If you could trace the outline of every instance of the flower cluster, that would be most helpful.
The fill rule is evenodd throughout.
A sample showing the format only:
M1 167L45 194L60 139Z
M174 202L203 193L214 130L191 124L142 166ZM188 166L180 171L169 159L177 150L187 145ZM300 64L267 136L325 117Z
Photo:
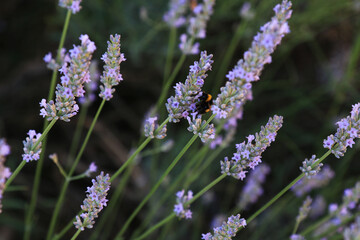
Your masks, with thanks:
M358 216L353 224L352 224L347 228L344 230L343 234L344 240L350 240L359 239L360 237L360 217Z
M69 51L70 55L70 59L65 59L64 63L59 71L64 75L61 78L61 84L58 84L56 88L56 97L55 102L52 100L47 103L45 99L41 99L40 105L42 108L40 111L40 115L50 121L54 119L59 119L68 122L72 116L76 115L79 109L78 105L76 104L75 97L83 97L85 92L83 85L86 83L90 82L89 66L92 55L96 48L94 43L89 39L88 35L81 35L79 39L81 40L81 46L74 46L74 48Z
M316 163L319 159L316 158L316 155L312 155L311 159L305 159L303 162L303 166L299 169L308 177L306 178L310 178L318 173L323 165L322 163L315 165Z
M81 7L80 5L81 1L82 0L59 0L59 6L64 8L68 8L67 9L72 11L73 15L74 14L80 11Z
M90 162L92 163L90 164L88 169L86 170L85 175L89 177L90 177L90 174L95 172L97 171L97 167L95 163L94 162Z
M10 146L6 143L5 139L0 139L0 214L2 211L2 206L1 202L3 191L5 187L6 180L11 176L11 172L9 168L4 165L6 158L6 156L10 154Z
M186 19L184 16L188 6L188 4L187 0L171 0L169 4L169 11L164 14L163 19L170 27L174 27L177 28L181 26L186 23Z
M235 237L237 232L241 227L245 227L246 225L246 221L244 218L240 218L240 214L239 214L235 216L230 216L227 221L228 222L223 222L223 223L220 227L214 228L214 235L210 234L212 233L203 234L201 239L205 240L209 240L232 239L232 237Z
M112 98L115 91L112 87L119 84L119 82L123 80L122 76L120 73L120 63L126 60L124 56L120 51L120 40L121 36L117 34L114 35L116 36L110 35L110 41L108 41L108 45L107 52L103 54L102 59L105 64L103 74L99 80L105 85L100 87L101 90L99 96L104 99L108 101Z
M270 172L270 168L267 164L263 164L253 170L249 176L249 177L240 195L239 206L241 209L245 209L249 204L254 204L263 193L263 189L261 185L265 180L266 179L266 175Z
M299 223L305 219L308 215L311 209L312 198L309 196L307 196L307 197L303 203L304 204L300 207L299 212L299 214L296 219L297 222Z
M107 193L110 188L110 179L109 174L104 175L102 171L101 174L96 177L96 181L94 178L92 181L93 184L92 187L88 187L86 192L87 192L86 198L81 206L81 207L84 212L77 216L76 215L76 220L74 224L76 228L82 231L86 228L92 228L94 223L95 223L94 219L98 217L98 213L107 205L107 198L106 200Z
M180 42L179 47L183 52L185 54L196 54L200 51L198 50L199 44L197 43L193 44L194 39L202 39L206 37L206 26L209 19L213 12L213 7L215 3L215 0L204 0L203 3L197 4L195 7L194 5L192 10L195 16L190 17L188 26L187 31L187 35L183 33L180 37Z
M97 64L98 64L96 60L93 60L91 63L89 69L91 82L85 83L85 86L86 92L84 96L79 98L78 100L81 105L85 105L88 106L93 102L95 101L96 97L95 91L98 89L98 82L100 78L100 74L98 70Z
M290 32L287 21L291 16L291 1L283 0L283 2L274 7L275 15L270 21L260 28L260 32L255 36L250 49L244 53L243 59L239 60L236 66L226 76L228 79L225 86L221 88L221 91L214 102L214 106L212 107L213 113L217 115L217 118L227 118L237 105L242 105L246 99L251 99L252 95L251 90L252 86L252 82L259 80L259 77L264 67L264 65L271 62L271 55L284 36L286 34Z
M193 193L190 189L187 193L187 195L185 195L185 190L183 190L176 193L176 203L174 206L174 211L177 217L182 218L188 219L192 218L192 213L190 209L189 210L189 205L186 203L189 201L193 198Z
M66 52L66 49L64 48L62 48L60 52L60 54L57 59L52 58L52 56L51 52L45 55L43 59L46 64L47 62L47 68L51 69L52 70L57 70L63 65L65 61L69 61L69 56Z
M250 135L247 137L248 141L247 143L243 142L236 145L237 152L233 156L230 161L226 156L224 160L225 161L221 161L221 173L233 176L234 178L243 180L246 176L247 171L244 171L248 168L254 169L261 161L261 155L266 149L275 139L277 132L282 126L283 118L280 116L274 115L274 117L269 119L269 120L265 127L263 125L260 132L254 135ZM255 141L253 144L253 139Z
M312 189L319 188L328 184L329 181L333 178L335 173L332 170L328 165L325 165L319 173L309 178L303 178L298 181L291 189L295 194L295 195L299 197L311 191Z
M201 91L202 86L204 85L204 81L207 76L206 72L211 69L211 65L213 62L212 58L213 56L212 54L208 55L206 51L202 51L199 62L195 61L194 65L190 66L190 70L186 80L184 84L180 82L175 85L175 95L167 99L166 107L170 118L170 122L178 123L182 117L187 118L190 113L196 113L196 100L200 97Z
M188 115L187 119L189 123L188 131L193 132L193 133L198 135L200 138L202 142L206 142L210 139L214 139L215 137L215 129L213 124L210 124L206 125L206 121L201 119L201 115L197 115L195 118L195 114L192 114L192 118L191 119Z
M39 160L41 151L42 143L37 141L40 139L41 135L41 133L36 133L36 131L34 130L29 130L28 135L24 141L23 142L24 148L23 146L24 154L22 154L22 158L27 162L35 160Z
M162 139L166 137L166 133L167 129L166 124L156 133L156 136L154 136L154 132L159 126L157 122L157 117L150 117L145 120L144 129L145 136L148 137L154 138L154 137L158 139Z
M354 139L360 137L359 131L360 127L360 122L359 113L360 103L358 103L352 106L351 115L344 118L337 122L338 127L337 131L334 135L332 134L325 139L323 143L324 148L330 149L333 154L338 158L342 157L346 151L348 147L352 147L354 143Z

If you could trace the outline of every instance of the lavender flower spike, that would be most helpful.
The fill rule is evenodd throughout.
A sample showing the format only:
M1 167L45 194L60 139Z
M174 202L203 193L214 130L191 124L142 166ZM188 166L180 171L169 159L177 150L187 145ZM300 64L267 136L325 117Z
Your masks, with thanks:
M247 137L248 141L247 143L243 142L236 145L237 152L233 156L230 161L226 156L224 160L225 161L221 161L221 173L233 176L234 178L243 180L246 176L247 171L245 170L249 168L254 169L261 161L261 155L266 149L275 139L278 130L282 127L283 117L275 115L274 114L274 118L269 118L269 120L265 127L263 125L260 132L254 135L250 135ZM253 144L253 139L255 141Z
M335 136L332 134L325 139L323 143L324 143L324 148L330 149L333 154L338 158L342 157L345 153L348 147L352 147L355 142L354 141L355 138L360 138L360 119L359 115L360 103L353 105L352 108L351 115L344 118L337 122L338 128Z
M305 175L308 178L310 178L318 173L323 165L322 163L318 164L313 167L313 166L319 159L316 158L316 155L312 155L311 159L306 159L303 161L303 165L300 169Z
M241 227L245 227L246 225L246 220L243 218L240 219L240 214L237 214L239 215L229 217L227 222L223 222L223 223L220 227L214 228L214 235L210 234L212 233L203 234L201 239L205 240L209 240L232 239L232 237L235 237L237 232Z
M177 217L182 218L188 219L192 218L192 212L189 208L189 205L185 204L193 198L193 193L190 189L187 193L187 195L185 195L185 190L183 190L176 193L176 203L174 206L174 211Z
M291 1L283 0L283 2L274 7L275 16L267 23L260 28L260 32L255 36L250 49L244 53L243 59L239 60L237 64L226 76L228 79L225 86L221 88L221 92L220 93L214 102L214 106L212 107L213 113L217 115L217 118L227 118L230 114L239 104L243 105L246 100L251 99L252 94L251 92L252 82L259 80L259 77L264 67L264 65L271 62L271 55L274 51L277 45L279 45L284 35L290 32L287 21L291 16Z
M99 80L105 85L100 87L101 91L99 95L102 98L108 101L112 98L115 91L112 87L119 84L119 82L123 80L122 76L120 73L120 63L126 60L124 56L120 51L120 40L121 36L117 34L115 36L111 35L110 37L110 41L108 41L108 45L107 52L103 54L102 59L105 63L103 74Z
M150 117L145 120L144 127L144 132L146 137L156 138L158 139L162 139L166 137L166 133L167 129L166 124L162 127L156 135L154 135L154 133L159 126L158 122L157 124L157 119L159 119L155 116L156 117Z
M170 118L170 122L179 122L181 118L186 118L191 113L195 113L196 109L196 105L195 103L198 98L205 79L207 76L206 72L211 69L211 65L213 62L212 58L213 56L212 54L208 55L206 51L201 52L200 62L195 61L194 65L190 66L190 71L184 84L180 82L175 85L175 96L171 96L167 101L166 106Z
M177 28L181 26L186 23L186 18L183 16L187 9L188 5L188 1L186 0L171 0L169 3L169 11L164 14L163 19L170 27L174 27Z
M75 97L83 97L85 92L84 89L84 83L88 83L90 80L89 68L92 55L96 48L95 44L89 39L88 35L81 35L79 39L81 40L81 46L74 46L74 48L69 51L70 55L70 58L65 58L63 66L59 70L63 75L61 78L61 84L56 85L56 95L55 102L52 100L47 103L45 99L42 99L40 103L41 108L40 115L50 121L54 119L59 119L68 122L70 118L77 114L79 107L76 103Z
M3 191L5 187L6 180L11 176L11 172L9 168L4 165L6 158L6 156L10 154L10 146L6 143L5 139L0 139L0 214L2 211L2 203L1 203Z
M86 192L87 192L86 198L81 206L81 207L84 212L76 217L74 224L76 228L82 231L86 228L92 228L94 223L95 223L94 219L98 217L98 213L107 205L107 198L106 200L107 193L110 188L110 179L109 174L104 175L104 172L100 172L102 173L96 177L96 181L94 178L92 181L93 184L92 187L88 187Z
M74 14L80 11L81 7L80 5L81 1L82 0L59 0L59 6L65 8L66 8L72 11L73 15Z
M36 131L34 130L29 130L28 135L24 141L23 140L24 149L23 147L24 153L23 155L22 153L22 158L27 162L31 161L35 161L39 160L40 156L42 143L41 142L34 148L35 143L38 141L41 136L41 133L36 133Z

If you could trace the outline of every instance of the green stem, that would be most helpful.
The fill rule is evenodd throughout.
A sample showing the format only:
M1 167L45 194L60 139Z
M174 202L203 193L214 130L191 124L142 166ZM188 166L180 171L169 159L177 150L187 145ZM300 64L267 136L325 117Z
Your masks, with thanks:
M71 239L71 240L75 240L81 232L81 229L78 229L76 233L75 233Z
M165 65L164 74L164 82L168 79L170 72L172 60L173 58L174 48L176 40L176 34L177 30L175 27L171 27L169 34L169 41L168 45L166 61Z
M177 163L196 139L197 139L198 135L193 135L193 136L169 166L157 182L146 196L141 202L131 215L127 220L115 238L116 239L120 239L120 238L127 229L132 221L138 213L151 197L159 187L165 178L175 166Z
M76 221L76 217L75 217L70 221L69 222L62 230L62 231L57 234L56 233L52 240L56 240L61 239L61 237L67 233L70 229L71 228L74 226L74 222ZM81 211L76 215L80 215L83 211Z
M43 143L42 152L36 168L34 183L32 190L32 192L29 209L27 214L26 214L24 239L26 240L30 239L31 229L31 223L32 223L36 205L39 188L41 177L42 167L43 169L44 156L46 149L47 138L45 138ZM71 14L71 10L68 10L67 12L61 37L57 52L57 60L59 60L61 55L61 50L63 47L66 36L67 30L69 25ZM53 99L54 95L57 76L57 70L53 70L50 85L47 102ZM47 129L48 122L45 118L44 122L43 129Z
M123 172L126 167L130 164L137 155L152 139L151 137L147 137L144 141L136 150L122 166L114 173L110 179L111 182ZM155 135L158 130L162 129L165 124L168 123L170 118L168 117L157 129L154 134Z
M76 176L70 177L69 180L70 181L78 180L84 178L88 176L87 174L83 173L81 174L80 174Z
M68 178L66 179L64 183L59 197L54 210L51 220L46 239L49 240L52 236L56 225L57 217L58 215L64 199L66 192L68 186L71 178L78 164L88 142L95 125L103 107L106 101L107 100L103 100L101 103L95 116L88 131L83 143L75 160L68 174Z
M205 187L199 192L189 201L186 203L185 204L185 205L189 205L199 198L206 192L211 188L214 186L227 176L226 174L222 174L217 178ZM144 238L151 234L154 231L162 226L168 222L173 218L176 216L174 212L167 217L152 227L143 234L137 238L135 239L138 240L142 239Z

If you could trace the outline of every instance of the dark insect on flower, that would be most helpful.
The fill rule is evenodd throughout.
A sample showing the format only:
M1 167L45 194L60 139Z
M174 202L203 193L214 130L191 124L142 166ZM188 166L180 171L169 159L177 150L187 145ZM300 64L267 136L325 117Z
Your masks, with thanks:
M211 110L211 106L213 103L212 95L209 94L202 91L200 97L198 97L198 102L196 102L196 110L198 113L199 114L203 114L209 112Z

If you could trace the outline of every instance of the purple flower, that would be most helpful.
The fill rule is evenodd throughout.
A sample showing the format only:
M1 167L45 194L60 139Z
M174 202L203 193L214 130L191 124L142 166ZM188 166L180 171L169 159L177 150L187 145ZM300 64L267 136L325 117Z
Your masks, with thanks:
M144 135L147 137L162 139L166 137L167 128L166 124L160 129L156 133L156 135L154 135L155 131L159 128L159 124L157 122L158 117L150 117L146 119L144 125Z
M305 219L308 215L311 209L312 198L309 196L308 195L305 201L304 201L302 206L301 206L299 210L299 214L296 219L296 220L298 224Z
M270 167L265 164L263 164L253 170L247 180L246 184L243 188L242 193L241 191L239 202L239 206L241 209L245 209L249 204L254 204L263 193L263 190L261 185L264 183L266 176L270 171Z
M86 198L81 206L81 208L84 212L76 217L74 224L76 228L82 231L86 228L92 228L96 218L98 217L98 213L107 205L107 198L106 200L107 193L110 188L110 179L109 174L104 175L102 171L101 174L96 177L96 181L94 178L92 181L92 187L88 187L86 192L87 192Z
M351 147L355 144L354 139L359 137L358 133L360 128L359 108L360 104L359 103L352 106L353 107L350 115L342 119L336 123L338 126L337 133L336 131L335 135L332 134L325 139L323 143L324 148L330 149L333 154L338 158L342 157L345 153L347 151L347 147Z
M265 64L270 63L271 61L271 55L285 34L289 33L289 28L287 22L291 15L291 1L283 0L283 3L277 5L274 9L276 15L267 23L260 28L261 32L255 36L250 49L244 53L243 59L239 60L237 65L225 76L230 80L226 82L225 86L220 89L221 91L214 102L214 106L212 107L213 113L217 115L217 118L228 118L232 116L234 109L238 108L244 104L246 100L252 99L251 85L253 81L258 81Z
M305 159L303 162L303 166L299 169L309 178L310 178L318 173L323 165L322 163L316 164L319 159L317 159L315 155L312 155L311 159Z
M42 133L36 133L36 131L34 130L29 130L28 135L29 136L25 138L27 139L23 141L24 149L23 147L24 153L23 155L22 153L22 158L27 162L37 160L40 158L41 148L42 143L40 142L38 143L39 138L40 140L41 134Z
M9 168L7 167L5 167L6 156L10 154L10 146L6 143L5 139L1 138L0 139L0 214L2 211L2 205L1 203L3 191L5 187L6 180L11 176L11 172Z
M240 214L239 214L235 216L230 216L227 221L228 222L223 222L223 224L219 227L213 228L214 234L213 236L211 233L203 234L201 239L206 240L212 240L227 239L231 239L236 236L237 231L241 228L246 226L246 221L244 218L240 218Z
M112 98L115 91L116 90L112 88L120 83L119 82L123 80L120 71L120 63L126 60L124 56L120 51L120 40L121 36L117 34L114 35L116 36L110 35L110 41L108 41L108 45L107 52L103 55L102 59L105 63L103 74L99 80L105 85L100 85L100 92L99 96L104 99L108 101Z
M181 26L186 23L186 19L184 16L188 6L188 4L186 0L171 0L169 3L169 11L164 14L163 19L170 27L174 27L177 28Z
M185 195L185 190L181 190L183 191L178 191L176 194L176 203L174 206L174 213L175 213L177 217L182 218L188 219L192 218L192 213L189 207L188 201L190 201L193 197L193 193L190 189L187 193L187 195Z
M92 57L92 54L95 49L92 46L89 51L89 45L95 46L93 42L89 40L88 35L81 35L79 39L81 40L81 46L75 46L70 51L70 57L65 57L63 65L59 71L64 75L61 78L61 84L56 85L56 96L55 101L51 100L48 104L44 98L40 103L41 109L39 114L49 121L55 119L59 119L68 122L70 118L77 114L79 108L75 101L75 97L82 97L84 94L83 84L89 81L89 71L90 61Z
M80 11L81 7L80 5L81 1L82 0L59 0L59 6L65 8L66 8L72 11L73 15L74 14Z
M236 145L237 152L234 154L234 158L230 161L226 156L224 160L225 161L221 161L221 173L233 176L234 178L243 180L247 171L244 171L249 168L254 169L261 161L261 155L275 138L277 131L282 127L283 118L276 115L272 118L269 118L269 120L265 127L262 126L260 132L255 134L255 140L251 135L247 138L252 141L244 142ZM275 136L270 138L269 139L268 135Z

